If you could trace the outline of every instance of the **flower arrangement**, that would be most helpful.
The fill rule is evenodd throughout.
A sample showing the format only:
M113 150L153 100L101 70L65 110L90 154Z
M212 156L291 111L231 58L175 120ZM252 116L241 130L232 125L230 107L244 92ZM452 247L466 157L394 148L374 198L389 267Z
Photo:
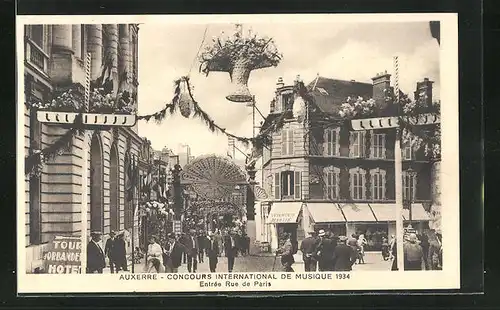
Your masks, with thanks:
M174 212L172 208L167 208L168 206L167 204L156 201L152 200L154 201L148 201L144 203L139 206L139 210L145 213L145 215L151 215L154 211L158 215L166 217L170 214L170 215L174 215Z
M272 38L264 37L258 37L249 30L247 35L242 34L241 25L237 25L236 30L231 37L226 36L222 33L218 38L214 38L211 45L206 46L204 51L200 54L199 59L201 63L199 70L207 75L212 71L229 72L234 89L225 99L235 102L250 102L253 98L248 89L247 83L252 70L277 66L283 57L278 51Z
M375 100L371 99L366 100L361 97L354 98L348 97L344 103L342 104L338 113L340 117L344 118L349 119L357 117L364 117L373 115L376 110Z

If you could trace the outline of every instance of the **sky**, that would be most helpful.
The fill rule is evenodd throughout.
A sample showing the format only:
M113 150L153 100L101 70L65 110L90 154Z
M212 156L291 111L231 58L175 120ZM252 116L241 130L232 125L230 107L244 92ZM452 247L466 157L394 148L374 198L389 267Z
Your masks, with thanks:
M269 111L269 105L273 97L278 77L283 77L285 85L291 85L298 74L307 85L318 76L372 83L371 78L379 72L393 73L393 56L399 56L400 89L412 96L417 82L427 77L434 82L433 94L435 100L439 100L439 44L431 36L428 22L393 23L337 23L299 24L295 23L253 24L243 24L244 34L250 29L258 35L272 37L283 58L278 66L252 71L248 85L251 93L255 96L258 108L265 116ZM166 103L170 102L174 94L174 80L186 75L190 76L194 97L200 105L219 125L240 136L252 137L252 110L243 104L230 102L225 99L230 89L229 73L218 72L210 73L208 77L198 71L200 62L195 58L200 47L208 44L223 31L227 34L234 32L235 24L160 24L146 23L139 26L139 84L138 95L140 115L153 113L163 108ZM159 125L152 121L139 123L139 134L151 140L154 149L159 150L166 146L176 151L179 144L189 144L192 155L214 154L227 155L227 136L210 132L200 120L174 115L168 117ZM245 150L244 146L236 144L240 149ZM205 40L202 44L205 30L207 30ZM263 119L256 115L257 122Z

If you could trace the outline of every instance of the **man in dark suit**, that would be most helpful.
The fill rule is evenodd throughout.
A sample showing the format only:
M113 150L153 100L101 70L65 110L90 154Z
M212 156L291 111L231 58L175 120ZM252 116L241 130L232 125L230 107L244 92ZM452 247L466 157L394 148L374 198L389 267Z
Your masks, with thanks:
M187 264L188 272L192 272L195 273L197 269L197 257L199 249L198 240L197 242L196 232L195 230L191 230L189 236L186 237L184 245L187 256Z
M103 273L103 269L105 268L105 256L101 246L99 243L102 237L100 232L91 232L91 240L87 246L87 273Z
M318 240L315 235L316 235L316 231L311 231L309 237L305 238L302 242L300 247L300 251L302 252L304 264L305 272L315 272L317 267L317 259L316 257L318 245Z
M200 230L197 237L198 245L198 261L201 263L205 262L204 261L205 244L207 239L207 237L203 231L204 230Z
M109 264L111 273L114 273L116 268L117 273L119 268L117 265L115 251L115 232L111 231L109 235L109 238L106 240L104 252L105 252L105 256L107 256L109 260Z
M237 234L236 230L231 230L230 234L226 235L224 240L225 250L225 254L228 260L228 272L232 272L233 270L235 257L237 256L238 249L237 238Z
M320 240L317 253L318 259L319 271L333 271L333 259L335 246L333 240L326 234L324 230L319 231Z
M206 252L207 258L208 256L210 272L216 272L217 263L218 263L219 250L219 246L218 242L214 236L212 232L209 232L206 241Z
M339 236L339 242L334 250L334 271L352 271L352 266L355 262L357 258L357 254L355 250L350 246L346 244L348 239L346 236Z
M165 254L164 260L167 273L177 273L179 268L181 264L182 257L184 250L184 246L179 242L176 239L175 233L170 233L168 236L168 241L166 245L164 250Z

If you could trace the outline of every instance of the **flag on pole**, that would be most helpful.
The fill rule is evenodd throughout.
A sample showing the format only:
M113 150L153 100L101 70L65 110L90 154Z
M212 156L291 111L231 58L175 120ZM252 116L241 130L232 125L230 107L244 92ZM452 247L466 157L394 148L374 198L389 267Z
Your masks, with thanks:
M133 192L137 182L138 172L137 165L135 161L132 157L129 152L126 152L125 157L125 167L126 165L125 178L126 200L127 201L129 202L133 200Z
M232 159L234 159L235 140L233 137L228 137L228 145L227 156L231 158Z

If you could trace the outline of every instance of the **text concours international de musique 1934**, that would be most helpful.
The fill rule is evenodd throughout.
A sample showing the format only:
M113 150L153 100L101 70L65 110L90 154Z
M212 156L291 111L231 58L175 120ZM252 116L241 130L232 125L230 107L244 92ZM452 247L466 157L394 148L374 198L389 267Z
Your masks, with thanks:
M251 273L233 274L229 273L219 274L158 274L122 274L118 276L121 281L137 281L160 280L189 281L197 281L199 288L220 287L253 287L257 288L266 287L272 287L273 281L278 280L347 280L351 279L351 273L262 273Z

